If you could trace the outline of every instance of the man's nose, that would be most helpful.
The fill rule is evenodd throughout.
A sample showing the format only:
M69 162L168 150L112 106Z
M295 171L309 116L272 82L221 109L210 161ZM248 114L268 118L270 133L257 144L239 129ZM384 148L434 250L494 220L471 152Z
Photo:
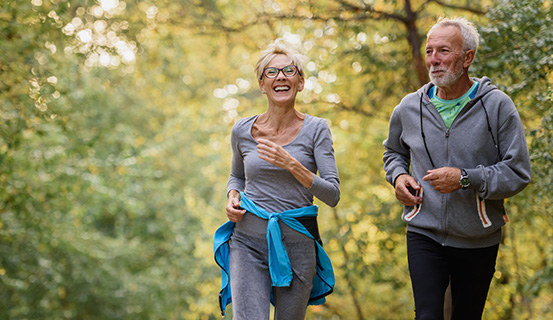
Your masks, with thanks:
M433 65L438 65L441 61L441 60L437 52L432 52L430 55L429 60L430 58L430 63Z

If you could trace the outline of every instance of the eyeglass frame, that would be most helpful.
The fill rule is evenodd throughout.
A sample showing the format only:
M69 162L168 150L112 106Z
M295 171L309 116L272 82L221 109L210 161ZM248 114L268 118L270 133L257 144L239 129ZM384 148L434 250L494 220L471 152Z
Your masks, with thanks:
M277 78L280 73L282 72L283 75L287 78L291 78L295 76L295 75L299 73L301 77L301 73L297 65L291 64L292 65L288 65L281 68L273 67L267 67L263 69L262 76L264 76L268 79L273 79ZM288 76L284 73L284 69L292 66L296 69L294 70L296 70L294 74L290 76ZM268 69L274 69L278 70L277 74L273 77L268 77L265 73L265 71Z

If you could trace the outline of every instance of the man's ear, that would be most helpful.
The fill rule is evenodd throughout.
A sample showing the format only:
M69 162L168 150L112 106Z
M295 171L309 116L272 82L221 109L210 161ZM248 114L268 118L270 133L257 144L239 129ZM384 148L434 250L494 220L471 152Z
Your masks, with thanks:
M468 68L470 66L473 61L475 56L475 52L472 50L468 50L465 54L464 60L463 64L464 68Z

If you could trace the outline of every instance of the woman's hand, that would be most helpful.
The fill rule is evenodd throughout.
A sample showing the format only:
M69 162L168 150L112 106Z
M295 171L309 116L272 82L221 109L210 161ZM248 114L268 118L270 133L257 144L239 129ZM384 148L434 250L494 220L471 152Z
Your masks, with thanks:
M257 149L260 158L272 164L284 169L289 170L290 165L295 159L281 146L269 140L265 139L257 139L258 144Z
M257 139L258 144L257 149L260 158L274 165L289 171L307 190L313 183L314 179L314 173L310 171L295 158L288 153L283 147L267 139Z
M243 216L246 212L246 210L240 208L240 193L236 190L231 190L228 195L228 202L226 208L226 214L229 220L233 222L239 222L242 220Z

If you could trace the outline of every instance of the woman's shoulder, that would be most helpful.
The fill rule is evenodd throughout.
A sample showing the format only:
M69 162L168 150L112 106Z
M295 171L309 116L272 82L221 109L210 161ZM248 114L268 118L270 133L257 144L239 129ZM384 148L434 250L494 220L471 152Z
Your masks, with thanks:
M251 128L253 124L259 115L255 115L249 117L241 118L235 122L235 123L232 128L232 132L234 133L238 133L242 132L247 133L251 131Z
M329 128L329 123L327 119L319 117L308 115L310 114L305 113L305 120L304 125L305 125L312 130L316 131L321 130L328 128Z

